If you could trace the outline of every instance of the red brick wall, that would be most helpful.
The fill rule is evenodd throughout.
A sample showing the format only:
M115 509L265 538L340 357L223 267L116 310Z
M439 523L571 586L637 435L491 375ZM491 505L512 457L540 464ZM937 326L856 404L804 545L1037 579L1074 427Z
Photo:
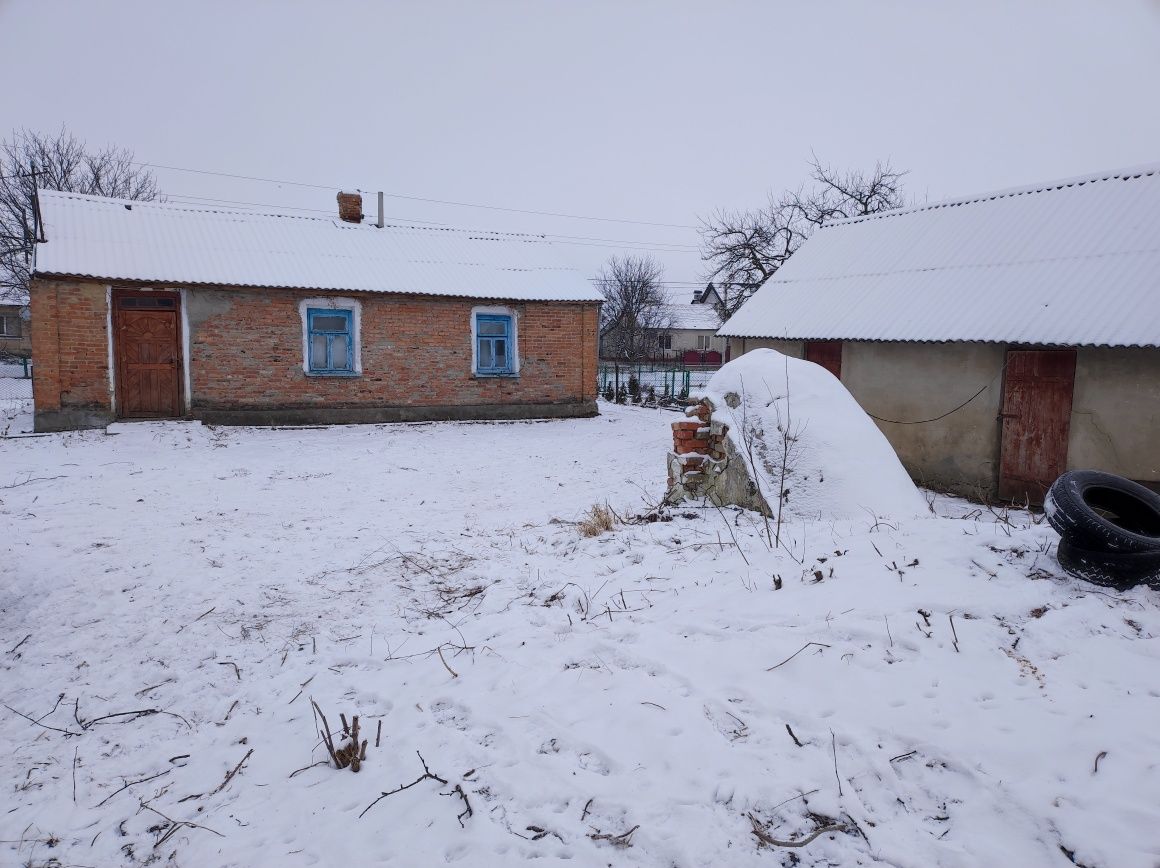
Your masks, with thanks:
M310 377L303 370L300 300L328 295L314 290L189 289L185 295L194 414L199 410L472 406L498 404L565 404L596 400L596 343L598 308L596 304L526 302L508 305L518 314L519 378L473 378L470 311L483 301L360 293L332 293L361 302L361 376L353 378ZM80 410L112 412L109 382L106 285L92 282L37 279L31 287L34 392L37 414Z
M431 298L298 290L194 289L187 292L191 376L193 383L194 411L246 408L417 406L574 403L596 398L596 304L510 304L517 314L520 360L520 378L471 376L471 311L479 299ZM303 369L301 300L328 296L357 299L362 305L362 376L352 378L307 376Z
M472 376L471 311L481 300L395 296L371 293L333 293L336 297L357 299L361 304L361 376L353 378L308 376L303 370L300 300L326 296L325 292L293 290L193 289L186 294L189 321L193 410L253 409L330 407L433 406L570 403L596 399L596 304L526 302L509 304L518 316L519 378L477 378Z
M107 299L105 285L79 281L46 281L32 280L30 288L30 302L34 380L34 399L37 412L61 410L92 410L111 411L111 402L108 363Z

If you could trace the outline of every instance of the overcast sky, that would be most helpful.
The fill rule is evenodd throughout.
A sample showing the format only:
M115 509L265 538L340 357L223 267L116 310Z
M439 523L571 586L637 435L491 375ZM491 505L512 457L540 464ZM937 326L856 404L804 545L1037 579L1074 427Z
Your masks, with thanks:
M174 200L192 196L331 211L337 187L642 223L573 219L387 198L387 216L459 226L535 231L575 237L559 247L564 258L591 276L624 240L657 250L672 282L699 280L705 270L695 250L697 220L719 207L759 207L769 192L802 183L811 151L838 167L871 167L879 157L910 171L906 187L913 198L930 200L1160 160L1160 0L849 0L845 2L386 2L159 2L0 0L0 127L52 131L64 124L92 144L117 143L155 164L311 183L327 189L267 184L157 168L161 188Z

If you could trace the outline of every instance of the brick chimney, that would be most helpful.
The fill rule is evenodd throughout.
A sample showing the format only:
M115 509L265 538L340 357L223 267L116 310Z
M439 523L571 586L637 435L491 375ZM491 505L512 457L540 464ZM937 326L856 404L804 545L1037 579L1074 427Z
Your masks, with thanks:
M361 223L363 218L361 193L342 191L337 194L338 212L340 219L346 222Z

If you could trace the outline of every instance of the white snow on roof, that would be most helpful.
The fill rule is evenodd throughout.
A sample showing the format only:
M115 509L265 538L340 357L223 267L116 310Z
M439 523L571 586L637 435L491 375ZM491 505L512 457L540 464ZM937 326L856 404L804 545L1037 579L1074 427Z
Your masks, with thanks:
M602 296L578 271L560 265L549 243L537 236L452 229L389 225L381 229L372 225L347 223L336 218L303 217L122 200L41 190L40 197L47 242L37 246L36 273L164 283L388 292L512 300L597 301Z
M901 341L983 341L1075 345L1160 346L1160 164L949 201L836 222L820 229L718 332L724 336Z
M720 319L714 307L708 304L678 303L664 304L664 313L670 324L669 327L675 330L699 330L716 331L721 325Z

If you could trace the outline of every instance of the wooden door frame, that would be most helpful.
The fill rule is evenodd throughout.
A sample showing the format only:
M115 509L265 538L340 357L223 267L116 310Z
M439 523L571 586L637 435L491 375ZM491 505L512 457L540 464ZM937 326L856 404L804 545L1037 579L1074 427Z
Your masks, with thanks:
M113 286L109 294L111 339L110 343L112 355L114 384L113 393L113 412L117 419L183 418L187 415L185 389L185 360L183 338L183 316L181 291L174 289L138 289ZM124 379L120 338L118 300L125 297L137 298L148 297L174 299L176 345L176 365L177 413L172 417L151 417L125 416L122 411L122 400Z

